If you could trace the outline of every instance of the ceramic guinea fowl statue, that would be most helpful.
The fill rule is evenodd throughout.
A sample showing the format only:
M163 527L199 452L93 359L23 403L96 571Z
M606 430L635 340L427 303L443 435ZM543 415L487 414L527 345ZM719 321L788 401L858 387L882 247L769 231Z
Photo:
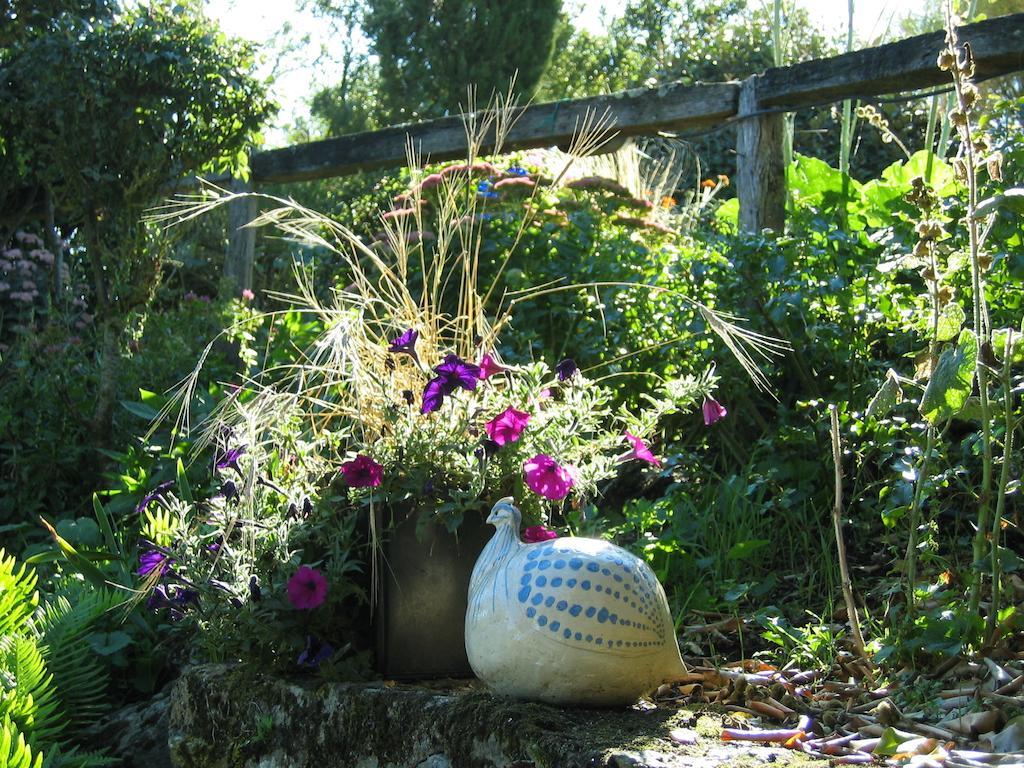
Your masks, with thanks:
M664 590L649 567L637 557L610 543L596 539L568 537L527 544L519 540L521 514L508 497L495 504L487 521L496 526L496 533L484 548L472 572L464 637L470 664L476 675L499 694L551 703L608 706L627 706L662 683L679 678L687 671L680 656Z

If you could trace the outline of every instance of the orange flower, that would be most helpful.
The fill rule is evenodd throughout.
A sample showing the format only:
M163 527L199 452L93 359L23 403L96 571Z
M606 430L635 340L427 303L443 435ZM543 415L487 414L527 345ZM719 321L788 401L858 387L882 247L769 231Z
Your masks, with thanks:
M713 188L716 186L716 182L711 179L706 179L702 181L700 186L703 188Z
M729 177L724 174L719 174L717 178L720 184L724 187L728 187L730 183Z
M665 196L661 198L660 203L661 207L666 208L670 208L676 205L676 201L673 197L669 196Z

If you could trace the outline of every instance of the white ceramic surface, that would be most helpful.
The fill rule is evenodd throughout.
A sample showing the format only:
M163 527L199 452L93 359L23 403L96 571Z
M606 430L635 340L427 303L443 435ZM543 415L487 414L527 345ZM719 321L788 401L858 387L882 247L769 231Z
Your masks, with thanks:
M472 573L464 634L469 660L475 674L499 694L551 703L605 706L628 705L666 681L678 678L686 671L681 660L664 591L650 567L630 553L603 540L569 537L528 544L519 541L520 515L509 498L498 501L487 520L498 529L481 554Z

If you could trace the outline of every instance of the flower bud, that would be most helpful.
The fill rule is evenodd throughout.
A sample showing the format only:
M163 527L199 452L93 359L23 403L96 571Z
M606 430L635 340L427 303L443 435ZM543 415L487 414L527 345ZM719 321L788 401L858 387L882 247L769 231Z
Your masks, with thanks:
M991 268L993 261L993 256L986 254L982 254L978 256L978 264L981 271L986 272Z
M953 299L953 290L948 286L941 286L937 293L937 298L940 305L944 305Z
M967 116L961 109L957 108L952 110L948 113L948 117L952 125L959 127L966 126L967 122Z
M937 65L940 70L945 71L951 70L955 63L955 57L951 51L947 48L940 52L937 59Z

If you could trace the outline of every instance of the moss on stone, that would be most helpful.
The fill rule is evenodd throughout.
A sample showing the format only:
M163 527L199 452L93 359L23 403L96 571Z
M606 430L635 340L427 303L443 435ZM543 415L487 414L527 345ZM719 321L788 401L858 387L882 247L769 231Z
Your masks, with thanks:
M182 768L220 768L273 765L283 768L322 768L329 765L413 766L435 754L446 754L458 768L488 768L520 762L542 768L608 766L610 754L653 752L666 756L689 756L704 763L742 764L748 755L768 754L761 746L724 744L718 740L724 715L698 715L692 710L667 708L614 710L560 708L534 703L510 701L464 685L440 691L417 686L338 683L273 678L242 667L213 665L194 668L183 675L173 693L170 730L172 759ZM701 737L696 745L679 745L669 737L674 728L691 727L695 720ZM797 754L772 749L776 762L796 762Z

